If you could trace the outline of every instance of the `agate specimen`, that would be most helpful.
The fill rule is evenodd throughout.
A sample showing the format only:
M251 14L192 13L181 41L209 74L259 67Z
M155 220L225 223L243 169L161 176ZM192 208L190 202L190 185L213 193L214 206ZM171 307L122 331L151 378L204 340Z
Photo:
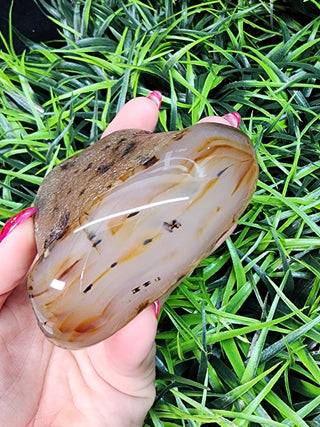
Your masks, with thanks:
M35 219L36 240L39 256L28 278L28 291L40 328L52 343L67 349L77 349L97 343L115 333L152 302L169 293L210 253L218 240L237 221L252 197L257 182L258 168L254 150L250 141L242 132L223 124L201 123L180 131L158 134L137 130L118 131L100 140L80 153L56 166L43 181L34 202L38 210Z

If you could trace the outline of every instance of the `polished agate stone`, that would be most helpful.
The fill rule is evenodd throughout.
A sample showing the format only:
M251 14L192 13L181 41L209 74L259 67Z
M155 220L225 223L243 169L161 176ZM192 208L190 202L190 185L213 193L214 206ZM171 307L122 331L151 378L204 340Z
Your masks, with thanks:
M35 232L39 257L28 278L28 291L40 328L52 343L67 349L77 349L97 343L115 333L152 302L169 293L211 252L219 238L227 232L243 213L255 190L258 172L256 157L250 140L238 130L221 124L200 123L180 131L156 134L138 130L125 130L112 133L76 155L55 167L44 180L34 201L38 211L35 218Z

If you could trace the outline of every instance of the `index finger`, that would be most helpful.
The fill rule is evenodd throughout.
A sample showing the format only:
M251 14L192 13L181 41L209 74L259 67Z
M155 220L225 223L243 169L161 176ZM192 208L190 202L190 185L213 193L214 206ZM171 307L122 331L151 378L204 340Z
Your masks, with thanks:
M159 110L162 98L160 92L156 91L152 91L147 97L137 97L127 102L121 109L103 133L102 136L103 137L117 130L128 129L138 129L152 131L155 129L158 119Z

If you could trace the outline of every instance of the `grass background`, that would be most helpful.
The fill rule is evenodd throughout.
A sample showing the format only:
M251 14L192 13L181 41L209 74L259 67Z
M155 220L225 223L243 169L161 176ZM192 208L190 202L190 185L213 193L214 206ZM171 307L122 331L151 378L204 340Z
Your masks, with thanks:
M157 342L157 398L145 421L145 426L320 426L320 253L320 149L319 145L320 81L319 1L218 1L196 2L191 0L169 1L37 0L43 10L58 28L60 37L54 42L36 43L20 35L26 47L24 52L16 54L12 39L12 29L1 37L5 48L0 53L0 226L16 212L31 205L43 176L63 159L95 141L127 99L158 89L163 93L163 101L157 131L180 129L194 123L203 116L238 111L243 119L240 127L251 139L256 149L260 167L260 176L256 192L236 231L227 242L197 268L169 298L161 312Z

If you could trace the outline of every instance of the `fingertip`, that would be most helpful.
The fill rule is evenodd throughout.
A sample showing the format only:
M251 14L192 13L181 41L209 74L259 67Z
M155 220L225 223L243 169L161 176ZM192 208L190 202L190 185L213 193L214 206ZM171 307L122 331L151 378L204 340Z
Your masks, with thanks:
M231 112L221 117L217 116L212 116L206 117L198 121L198 123L219 123L237 128L239 127L241 121L241 117L239 113L235 112Z
M143 353L144 348L151 347L153 342L155 338L157 327L157 319L155 313L155 309L153 305L150 305L141 312L123 328L114 335L114 339L118 339L127 345L131 345L135 346L138 342L141 347Z
M124 327L104 342L105 349L109 356L120 366L124 373L133 369L137 369L147 361L150 363L150 356L153 360L154 356L155 338L157 330L157 319L155 315L155 309L153 305L150 305L140 313Z
M13 246L16 246L18 241L24 246L35 246L34 233L33 219L30 217L25 220L20 224L12 229L1 242L0 247L1 248L5 247L10 248ZM19 246L20 248L20 243Z
M1 261L0 272L0 294L8 292L18 285L28 272L36 255L36 246L34 238L34 230L32 218L28 218L22 223L11 231L1 243L0 246L0 257Z
M238 222L235 222L230 228L217 242L212 250L212 252L213 252L224 243L224 242L235 230L238 224Z
M109 338L95 346L89 347L88 352L97 372L106 381L117 390L128 395L146 398L150 401L150 407L154 399L155 391L155 356L156 350L155 341L155 337L157 329L157 321L154 307L150 305L140 313L124 327Z
M154 314L156 318L157 319L158 319L160 312L160 308L161 308L159 300L156 300L152 305L153 311L154 309Z
M30 207L26 209L13 216L13 217L8 220L2 229L0 235L0 243L19 225L21 224L36 213L37 209L34 207Z
M235 111L228 113L221 117L223 118L233 127L238 128L240 124L241 120L241 117L239 113Z
M102 136L103 137L115 131L125 129L139 129L149 131L153 131L155 128L158 120L159 110L159 99L156 97L137 97L127 102L121 109L104 132Z
M156 105L159 111L161 106L162 100L162 93L156 90L154 91L153 91L147 95L147 98L152 100Z

